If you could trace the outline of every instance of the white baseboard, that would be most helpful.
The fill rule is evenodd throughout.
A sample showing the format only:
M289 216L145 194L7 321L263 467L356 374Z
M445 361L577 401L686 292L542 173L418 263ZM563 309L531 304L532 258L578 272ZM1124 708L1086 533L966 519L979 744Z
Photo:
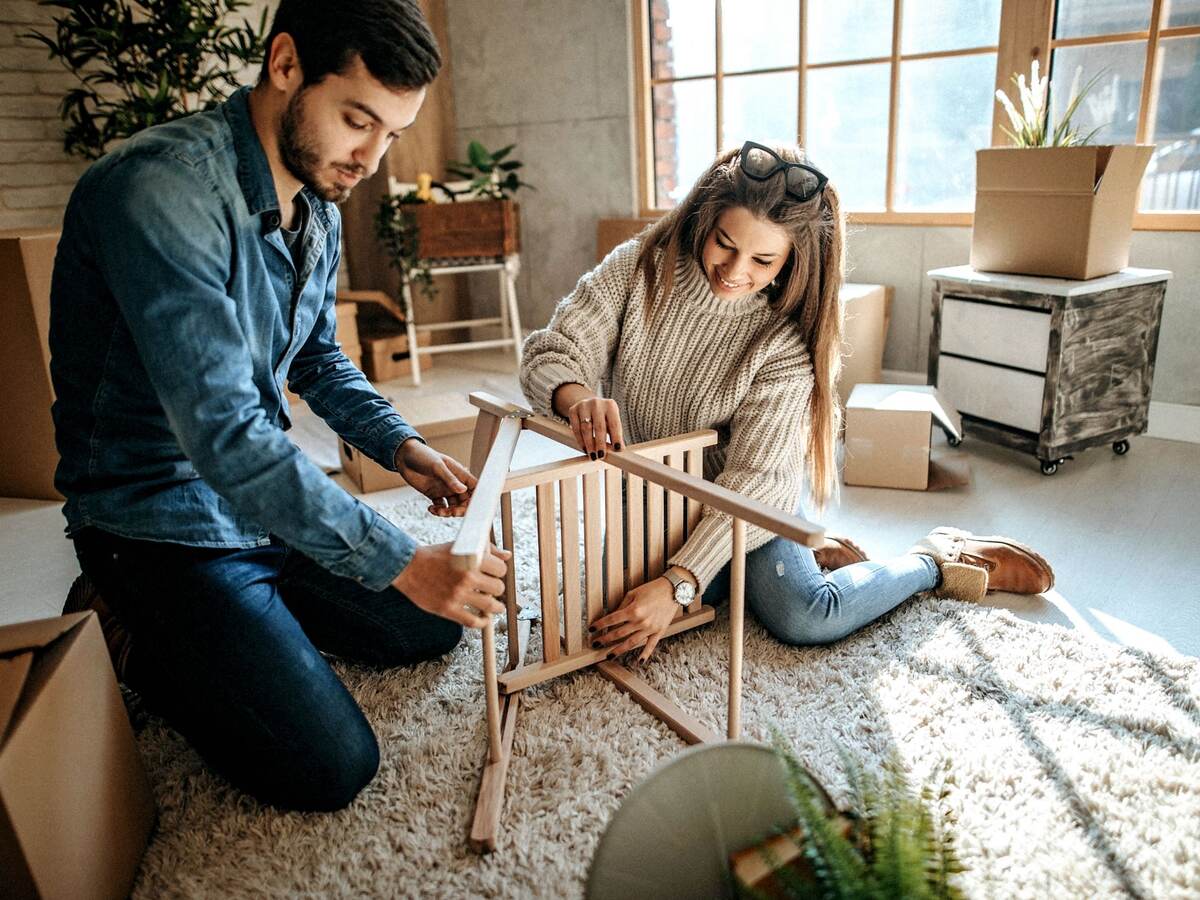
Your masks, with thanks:
M1200 443L1200 406L1174 403L1150 401L1147 436L1156 438L1196 443Z
M1149 421L1146 436L1155 438L1195 443L1200 443L1200 406L1185 404L1151 401L1149 411ZM903 370L883 369L883 383L900 384L927 384L926 373Z

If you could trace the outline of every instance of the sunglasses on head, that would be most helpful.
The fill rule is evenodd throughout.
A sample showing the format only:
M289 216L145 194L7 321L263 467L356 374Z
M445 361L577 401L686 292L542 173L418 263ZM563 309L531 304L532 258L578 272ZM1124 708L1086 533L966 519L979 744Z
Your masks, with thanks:
M740 167L745 175L757 181L766 181L780 171L785 172L785 190L786 194L801 202L810 200L819 194L828 183L828 179L822 172L808 165L785 160L769 148L748 140L740 150Z

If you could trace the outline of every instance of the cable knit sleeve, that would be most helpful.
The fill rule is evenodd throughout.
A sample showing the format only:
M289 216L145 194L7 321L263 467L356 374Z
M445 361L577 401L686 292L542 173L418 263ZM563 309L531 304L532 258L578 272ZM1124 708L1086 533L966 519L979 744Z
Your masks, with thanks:
M547 327L530 333L524 342L520 381L525 396L538 414L559 418L551 408L551 400L556 389L565 383L578 383L595 389L607 372L620 335L622 321L633 283L640 243L635 239L618 246L593 270L583 275L572 292L559 302Z
M805 425L814 378L810 358L802 344L793 344L791 351L775 355L757 371L744 401L733 418L723 468L715 483L791 514L803 484ZM729 514L706 508L696 529L668 563L685 568L695 576L702 592L732 556L731 520ZM775 535L759 526L747 525L746 553L767 543Z

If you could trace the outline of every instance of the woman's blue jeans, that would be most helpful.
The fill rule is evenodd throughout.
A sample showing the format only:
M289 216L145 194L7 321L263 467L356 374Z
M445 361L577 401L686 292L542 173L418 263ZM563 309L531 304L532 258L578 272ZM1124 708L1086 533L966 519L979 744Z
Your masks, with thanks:
M125 676L128 686L140 693L149 708L181 732L208 763L237 786L267 803L290 809L331 810L346 806L375 775L379 762L379 748L370 724L320 651L382 667L411 664L446 654L461 640L462 626L423 611L393 588L378 593L331 573L279 541L251 549L212 549L129 539L89 527L73 536L81 566L134 639Z
M916 593L932 589L940 583L940 572L932 557L910 553L885 563L868 561L831 571L827 577L817 565L813 551L784 538L775 538L747 555L745 593L747 606L774 638L791 645L818 645L840 640L895 608ZM705 594L710 603L724 601L730 594L730 567L728 563L714 578Z

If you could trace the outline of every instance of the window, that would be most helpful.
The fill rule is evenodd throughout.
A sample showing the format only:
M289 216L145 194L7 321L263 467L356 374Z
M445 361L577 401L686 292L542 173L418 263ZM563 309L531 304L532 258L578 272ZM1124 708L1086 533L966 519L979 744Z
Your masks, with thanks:
M1098 129L1095 141L1158 143L1144 182L1137 227L1200 229L1200 0L1003 0L843 0L837 4L804 0L634 0L638 54L642 213L649 214L675 206L718 151L746 140L798 142L839 187L844 207L859 222L970 224L974 190L975 149L1007 143L999 129L994 90L1009 87L1010 75L1052 52L1051 105L1068 94L1077 68L1083 81L1104 70L1076 121Z

